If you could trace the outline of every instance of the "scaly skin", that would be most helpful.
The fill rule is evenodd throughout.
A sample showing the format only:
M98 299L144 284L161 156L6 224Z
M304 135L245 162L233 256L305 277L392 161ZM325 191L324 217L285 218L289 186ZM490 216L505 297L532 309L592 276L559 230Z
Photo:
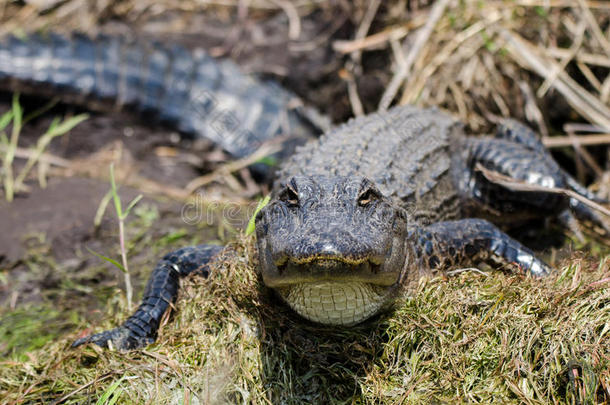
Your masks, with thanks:
M560 168L532 130L523 124L511 119L505 119L499 126L495 138L476 137L464 139L465 145L462 153L464 168L456 171L462 176L460 188L467 191L470 203L477 205L475 215L488 217L496 223L514 223L525 219L539 217L541 212L545 212L547 216L556 214L570 229L577 225L576 220L587 223L591 226L600 228L602 234L610 235L610 227L600 214L576 199L542 192L517 192L492 184L475 170L477 162L488 168L510 177L540 186L569 189L597 203L607 203L607 201L597 196L581 185L572 177ZM489 215L490 211L502 213ZM571 229L578 234L580 229Z
M389 111L354 119L323 136L317 141L308 143L281 165L274 187L274 195L278 195L283 186L296 176L310 177L314 179L325 176L365 177L370 180L383 195L400 204L410 216L408 227L450 219L457 219L461 215L460 192L454 185L455 162L451 161L455 150L461 148L459 144L462 134L461 124L436 109L422 109L410 106L404 106Z
M466 215L486 213L488 218L498 219L505 215L527 215L543 206L549 215L568 207L568 201L563 197L548 193L514 193L488 182L473 169L478 162L488 168L531 182L555 181L550 186L565 187L564 174L554 161L523 145L503 139L470 138L464 135L459 124L435 109L426 110L405 106L353 120L301 149L282 166L270 202L257 216L257 239L263 282L274 289L296 311L308 319L322 323L348 325L362 321L391 303L398 289L406 287L424 275L436 274L482 262L512 268L537 276L547 275L552 270L528 249L483 219L458 219Z
M538 148L528 133L519 132L507 135L506 129L497 138L471 138L464 135L459 124L436 110L423 110L412 107L398 107L389 111L353 120L301 149L282 166L273 189L271 202L259 212L255 221L261 274L264 283L271 288L295 311L309 320L330 325L351 325L361 322L388 307L400 291L420 278L483 262L502 268L516 269L540 278L553 270L526 247L508 236L487 220L461 217L478 213L488 218L531 216L543 209L548 216L573 208L570 200L548 193L515 193L490 183L473 169L479 163L492 170L543 186L570 187L568 178L545 151ZM119 328L78 340L75 345L90 342L123 350L144 346L154 340L160 318L177 294L179 276L211 260L206 247L201 255L190 249L186 261L183 253L167 256L154 270L142 307Z
M549 152L538 138L531 128L513 119L504 119L497 128L496 138L508 140L526 147L526 148L536 152L539 156L543 156L547 161L551 161L552 158ZM558 170L568 188L573 190L591 200L600 203L606 203L606 200L599 197L580 184L566 172L558 168Z
M46 36L34 34L23 40L12 36L0 40L0 87L61 98L64 101L82 104L95 109L113 109L127 107L142 113L145 118L169 123L182 132L210 139L235 157L247 156L263 143L274 139L283 140L284 155L290 154L295 146L313 138L319 131L295 96L270 82L264 83L242 73L235 64L228 60L216 60L200 49L190 51L178 45L167 46L157 42L143 41L136 42L115 36L101 36L95 39L76 34L68 38L53 33Z
M415 231L408 236L408 244L413 252L414 261L410 263L410 271L415 273L425 270L434 271L439 269L443 270L466 266L475 266L482 261L495 266L510 265L513 269L516 265L518 270L537 276L543 276L548 275L551 269L536 258L533 252L509 237L488 221L476 218L470 218L454 221L446 221L433 224Z

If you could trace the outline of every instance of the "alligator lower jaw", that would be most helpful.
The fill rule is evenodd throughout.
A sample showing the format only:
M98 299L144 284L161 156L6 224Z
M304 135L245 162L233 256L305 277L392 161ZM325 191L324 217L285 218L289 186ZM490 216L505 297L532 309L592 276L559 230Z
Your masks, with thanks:
M344 281L322 281L311 283L300 283L276 289L285 302L297 313L308 320L327 325L341 325L350 326L361 322L381 311L391 299L394 288L381 286L368 283Z

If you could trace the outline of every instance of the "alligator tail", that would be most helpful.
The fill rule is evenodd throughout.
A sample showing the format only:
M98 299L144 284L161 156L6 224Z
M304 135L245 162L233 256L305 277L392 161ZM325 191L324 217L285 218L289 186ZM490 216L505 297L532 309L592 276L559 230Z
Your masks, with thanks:
M0 83L12 90L48 96L57 95L63 101L80 104L99 109L99 106L127 107L139 112L148 120L155 119L172 125L180 131L210 139L235 157L242 157L251 153L263 143L277 138L282 139L284 152L289 153L294 145L304 143L319 131L295 105L296 97L272 83L264 83L242 73L235 64L227 60L216 60L200 49L192 51L176 45L167 46L157 42L137 42L114 36L100 36L94 39L78 34L68 37L50 34L29 36L23 39L10 36L0 42Z

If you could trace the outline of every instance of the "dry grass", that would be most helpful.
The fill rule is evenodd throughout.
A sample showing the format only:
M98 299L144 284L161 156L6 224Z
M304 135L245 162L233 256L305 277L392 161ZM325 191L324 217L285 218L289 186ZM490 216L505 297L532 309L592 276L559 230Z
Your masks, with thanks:
M66 32L78 30L94 34L101 31L121 32L142 31L161 37L174 34L230 37L221 48L262 47L262 44L288 42L287 51L295 58L301 58L315 48L332 47L334 60L343 63L318 66L319 70L331 72L319 80L331 79L339 85L319 107L329 109L336 102L349 102L352 115L359 115L396 102L441 107L450 111L468 125L473 132L488 132L497 116L508 116L526 120L538 128L541 134L610 132L610 5L602 1L517 0L475 1L440 0L432 7L425 7L426 1L395 0L387 2L279 1L165 1L135 0L125 1L29 1L25 6L6 1L0 9L0 33L48 30ZM208 16L231 29L216 31L198 20L198 16ZM270 33L250 28L272 19L279 22ZM585 161L585 170L596 170L595 163L582 148L574 146ZM300 91L307 101L317 101L315 94L319 89L311 89L312 94ZM305 30L304 25L315 25L320 20L318 30ZM338 26L326 27L330 19L344 23ZM229 48L212 52L231 53ZM571 122L588 125L564 126ZM380 82L371 89L370 81ZM261 38L250 39L253 32ZM599 140L607 144L607 137Z
M3 361L0 370L0 395L6 403L81 403L88 398L100 398L115 382L119 381L119 403L340 403L415 403L438 401L493 403L604 403L610 400L610 302L608 268L604 259L598 267L585 260L575 260L551 278L541 281L513 274L465 272L445 280L438 278L420 286L415 294L401 300L394 311L357 328L322 328L298 319L263 288L254 273L255 259L252 239L240 239L224 257L209 280L195 278L185 282L174 317L162 327L158 342L145 350L121 354L95 348L68 349L72 335L31 353L26 360ZM119 313L95 328L110 327L124 318L126 305L121 299Z
M246 2L234 0L206 1L185 0L180 2L140 0L121 1L57 0L36 1L21 5L6 1L0 9L1 33L54 29L63 32L77 30L92 33L111 30L117 23L162 35L175 33L211 35L209 28L191 23L200 15L214 16L218 21L232 25L255 24L280 15L286 30L267 34L252 46L284 36L291 41L291 51L301 55L304 49L332 45L337 59L345 55L345 72L336 74L348 82L374 72L384 83L385 95L375 94L376 105L387 106L390 101L442 106L455 113L474 130L488 127L489 114L528 118L532 123L543 124L543 134L550 118L546 103L556 100L553 89L561 94L575 111L594 125L609 127L610 80L607 75L610 64L610 5L602 1L499 0L493 1L437 1L435 8L423 7L426 1L367 2L362 0L351 3L306 0L295 2L254 0ZM339 33L335 30L323 30L314 40L302 28L303 22L330 15L345 22L346 29ZM367 60L372 50L382 51L389 56L392 66L366 68ZM351 96L355 114L359 109L358 88Z

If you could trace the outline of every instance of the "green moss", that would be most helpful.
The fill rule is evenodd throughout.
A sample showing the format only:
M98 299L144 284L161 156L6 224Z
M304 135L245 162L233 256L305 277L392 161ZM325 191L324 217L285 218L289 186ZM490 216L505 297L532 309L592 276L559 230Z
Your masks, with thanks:
M408 403L460 401L464 402L497 403L600 402L609 399L610 359L610 296L607 284L591 284L607 276L607 268L574 263L546 281L497 272L483 273L469 272L447 279L435 279L419 286L416 292L399 300L394 311L355 328L323 328L299 319L257 281L253 243L250 239L231 246L210 279L191 278L185 281L174 317L162 326L158 341L145 350L121 354L90 347L75 350L67 348L76 332L33 351L25 358L0 365L1 397L31 401L56 400L89 383L87 387L71 396L65 403L78 403L90 397L100 398L117 380L121 403L140 403L152 399L159 403L222 401L233 403ZM125 302L117 295L120 312L93 329L111 328L126 317ZM25 391L34 383L35 389Z
M73 330L78 321L75 313L63 313L43 305L31 305L13 310L0 312L0 358L10 358L19 361L27 361L27 353L41 348L68 331Z

